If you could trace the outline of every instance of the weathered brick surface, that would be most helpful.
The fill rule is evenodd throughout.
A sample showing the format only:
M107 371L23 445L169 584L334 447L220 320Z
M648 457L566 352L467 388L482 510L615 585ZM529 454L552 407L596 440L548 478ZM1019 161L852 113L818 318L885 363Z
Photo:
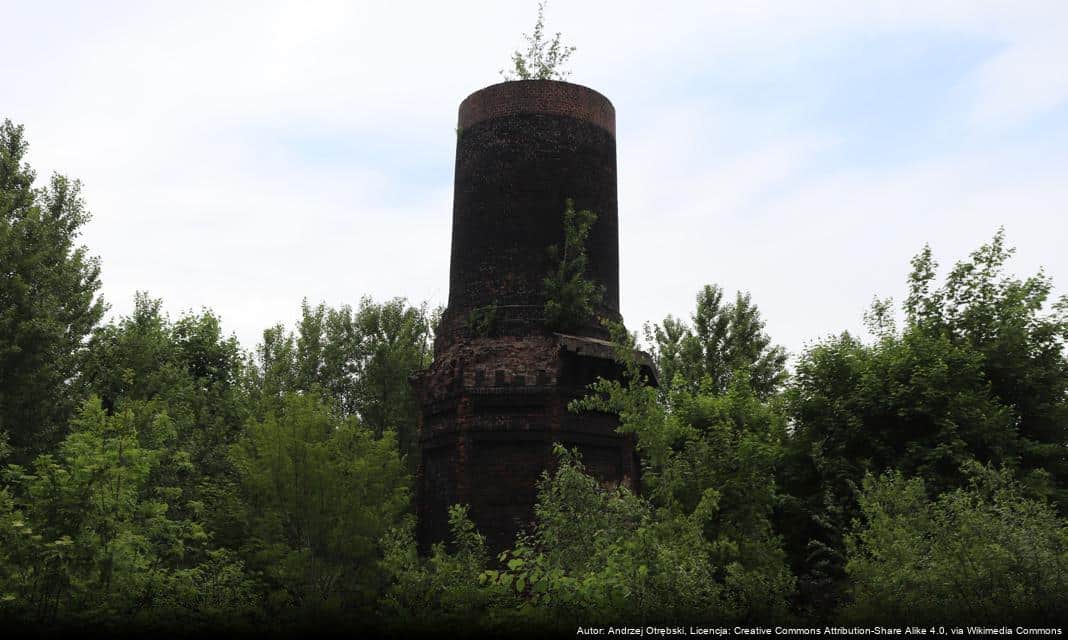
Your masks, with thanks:
M461 130L485 120L524 114L538 114L564 116L589 122L598 126L614 137L615 133L615 110L610 101L603 95L589 88L572 83L533 80L504 82L484 88L468 96L460 105L458 123Z
M457 142L448 312L443 320L443 340L453 340L472 310L494 305L500 310L506 333L518 335L540 328L540 310L544 305L543 280L552 267L547 248L563 243L563 215L567 198L573 199L577 209L589 209L598 215L587 240L589 276L606 287L600 315L619 320L617 183L615 139L606 121L614 122L614 111L606 98L587 88L563 82L524 81L491 86L468 97L460 107L461 128ZM593 316L580 334L606 337L603 329Z
M616 417L605 414L567 412L567 403L585 394L587 386L599 376L612 377L622 373L604 344L592 340L606 335L594 316L571 337L550 332L542 320L542 281L550 268L547 247L563 242L564 198L573 198L578 208L589 208L599 215L588 242L589 275L606 287L605 301L597 313L618 320L618 242L614 110L605 97L585 87L553 81L525 81L491 86L467 98L461 106L457 149L449 303L437 336L434 363L414 381L422 402L420 433L422 460L416 486L421 547L448 538L447 507L458 502L469 505L471 517L494 550L512 544L516 531L530 523L538 476L553 464L552 443L581 449L588 469L606 483L638 487L638 466L632 440L615 434ZM492 304L498 309L497 331L490 337L476 336L467 325L471 311Z
M448 538L447 507L456 503L468 504L472 517L494 550L510 545L518 529L529 524L538 476L553 464L552 443L579 448L589 471L608 483L638 488L638 466L632 441L615 433L617 418L603 413L569 413L567 403L586 394L586 386L599 375L610 377L620 374L619 365L600 356L576 354L564 337L553 335L460 340L439 355L419 381L423 405L420 437L423 457L418 482L418 504L422 545Z

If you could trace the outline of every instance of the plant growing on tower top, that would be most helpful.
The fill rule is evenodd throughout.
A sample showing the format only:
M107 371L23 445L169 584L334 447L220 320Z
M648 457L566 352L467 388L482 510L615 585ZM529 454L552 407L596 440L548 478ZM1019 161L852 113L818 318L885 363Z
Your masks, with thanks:
M547 2L543 1L538 3L538 17L532 34L522 34L527 43L526 53L517 49L512 55L513 69L499 71L506 81L540 79L565 80L570 75L570 71L564 71L562 67L577 47L560 44L561 33L557 32L551 41L545 39L544 28L544 12Z

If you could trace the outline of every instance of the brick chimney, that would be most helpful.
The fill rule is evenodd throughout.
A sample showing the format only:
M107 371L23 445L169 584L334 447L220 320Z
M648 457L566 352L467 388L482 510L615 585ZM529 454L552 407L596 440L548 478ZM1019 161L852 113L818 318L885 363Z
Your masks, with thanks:
M604 482L637 488L639 466L631 438L616 434L617 418L610 414L568 412L567 403L582 396L597 377L619 377L621 370L599 317L620 321L617 193L614 107L602 94L579 85L549 79L497 83L472 94L460 104L457 137L449 301L436 337L434 363L413 381L421 398L420 445L422 457L417 479L418 536L423 549L448 538L447 508L456 503L468 504L471 517L493 551L511 546L517 531L531 523L538 476L553 464L552 443L579 448L588 471ZM604 287L604 298L596 313L567 334L553 332L545 323L543 280L553 267L547 248L563 244L565 199L571 198L577 210L589 209L598 215L586 243L588 254L587 276Z

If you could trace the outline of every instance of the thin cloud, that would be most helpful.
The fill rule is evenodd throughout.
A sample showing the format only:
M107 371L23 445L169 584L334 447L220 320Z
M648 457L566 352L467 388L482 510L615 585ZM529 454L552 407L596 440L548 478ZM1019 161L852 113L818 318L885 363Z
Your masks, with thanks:
M909 257L927 241L946 262L963 256L1003 223L1019 251L1021 273L1043 262L1057 283L1068 283L1068 257L1064 257L1068 116L1067 40L1053 30L1068 21L1065 3L887 2L670 3L651 10L647 2L551 4L547 27L578 46L571 79L604 92L618 108L623 305L629 326L690 312L697 287L709 282L752 291L774 338L796 352L806 339L858 325L873 295L900 295ZM94 217L84 239L103 260L104 294L118 314L131 309L134 290L147 289L174 311L209 306L251 348L269 324L296 319L301 298L354 304L362 294L446 302L456 108L466 95L494 81L533 20L534 7L511 3L356 3L332 2L32 4L4 8L12 28L0 42L0 115L27 124L32 162L43 176L54 169L82 179ZM840 48L842 42L887 46L900 36L914 40L979 42L991 52L972 68L947 66L954 99L930 120L954 125L906 153L885 146L894 136L864 136L828 117L816 117L810 105L834 105L848 96L849 83L804 82L802 71L830 78L863 65L864 47ZM767 87L789 87L774 100ZM802 70L799 59L820 62Z

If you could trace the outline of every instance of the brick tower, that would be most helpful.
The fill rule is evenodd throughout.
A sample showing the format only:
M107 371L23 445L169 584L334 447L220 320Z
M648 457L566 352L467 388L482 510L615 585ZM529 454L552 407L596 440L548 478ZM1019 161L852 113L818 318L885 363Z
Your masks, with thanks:
M587 385L598 378L620 375L606 331L594 317L567 334L552 332L543 320L543 280L552 267L547 247L563 244L565 199L572 198L576 209L589 209L598 215L587 240L589 278L604 286L603 302L596 314L619 321L617 186L614 107L604 96L588 88L565 82L533 80L500 83L473 93L460 104L456 156L449 299L436 339L433 364L413 380L422 403L420 430L421 463L416 486L420 546L448 539L447 508L454 503L469 504L471 517L494 551L511 545L516 531L530 523L537 477L553 463L552 443L579 448L588 470L603 481L637 488L638 464L631 439L616 434L617 418L607 414L567 412L568 402L585 394Z

